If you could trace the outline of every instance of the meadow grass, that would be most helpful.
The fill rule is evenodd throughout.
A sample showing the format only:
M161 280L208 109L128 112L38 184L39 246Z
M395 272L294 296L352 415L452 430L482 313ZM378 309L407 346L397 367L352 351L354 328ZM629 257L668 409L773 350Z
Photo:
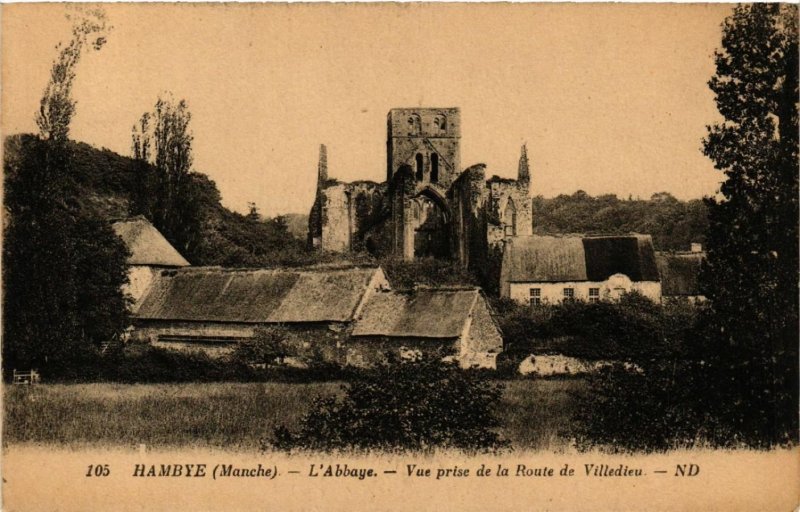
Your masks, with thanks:
M342 392L340 382L316 383L201 383L179 384L49 384L33 386L6 386L4 393L4 445L23 443L64 445L77 447L92 446L135 447L142 444L152 447L220 447L236 450L257 449L278 425L294 427L310 408L315 398ZM502 436L511 441L515 449L557 450L569 444L560 434L568 425L572 407L569 391L583 385L582 380L518 380L507 382L503 398L498 408Z

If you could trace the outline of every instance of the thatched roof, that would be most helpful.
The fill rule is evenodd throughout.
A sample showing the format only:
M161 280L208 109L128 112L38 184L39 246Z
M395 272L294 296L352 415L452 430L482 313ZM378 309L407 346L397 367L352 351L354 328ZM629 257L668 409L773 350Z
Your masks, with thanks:
M258 323L346 322L351 319L376 273L383 273L379 268L356 268L329 270L239 269L226 269L215 267L202 267L175 271L163 271L155 280L136 314L138 319Z
M352 336L363 336L414 337L431 338L456 338L460 336L480 294L477 288L469 289L421 289L408 293L393 292L389 291L376 293L365 305L355 325Z
M503 274L509 282L525 282L604 281L614 274L624 274L634 281L659 281L651 237L647 235L628 235L626 236L593 236L589 237L571 236L529 236L513 238L506 247L503 263Z
M131 254L128 260L129 265L146 265L172 267L181 267L190 265L188 261L181 255L147 219L141 216L113 222L112 226L115 232L125 243Z
M700 295L698 280L699 271L706 253L698 252L691 253L656 253L656 259L662 283L662 296L695 296Z

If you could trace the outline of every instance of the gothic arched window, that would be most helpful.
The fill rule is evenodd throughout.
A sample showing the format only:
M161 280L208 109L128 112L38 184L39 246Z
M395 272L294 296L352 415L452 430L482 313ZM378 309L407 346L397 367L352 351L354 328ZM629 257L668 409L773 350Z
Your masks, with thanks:
M424 164L423 155L417 152L416 157L416 181L423 181L424 171Z
M507 236L516 236L516 209L513 200L509 197L503 216L504 230L504 234Z
M439 175L439 158L437 152L430 155L431 161L431 168L430 181L437 184Z

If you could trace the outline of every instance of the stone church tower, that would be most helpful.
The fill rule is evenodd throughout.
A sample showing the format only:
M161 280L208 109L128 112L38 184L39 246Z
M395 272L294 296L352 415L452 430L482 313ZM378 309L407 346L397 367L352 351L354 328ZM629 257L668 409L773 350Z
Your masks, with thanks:
M403 164L411 167L414 173L417 192L428 186L436 187L444 195L460 171L460 112L458 108L424 108L412 109L391 109L388 115L387 146L387 182L391 180Z
M459 108L396 108L387 115L387 182L377 183L366 181L342 183L328 177L326 148L321 145L318 172L317 196L309 218L309 245L315 248L337 252L366 250L379 255L392 254L407 260L430 257L458 260L465 267L484 268L501 256L505 242L510 237L532 234L532 203L529 196L531 176L526 148L522 147L516 180L493 176L487 180L485 165L478 164L462 170L460 160L461 121Z

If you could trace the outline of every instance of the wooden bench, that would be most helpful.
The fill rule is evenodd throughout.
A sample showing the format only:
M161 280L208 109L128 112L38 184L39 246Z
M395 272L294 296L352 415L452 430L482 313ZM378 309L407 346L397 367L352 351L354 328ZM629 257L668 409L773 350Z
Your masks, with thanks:
M40 376L37 370L31 370L27 372L18 372L17 370L13 370L13 384L30 385L35 384L40 382Z

